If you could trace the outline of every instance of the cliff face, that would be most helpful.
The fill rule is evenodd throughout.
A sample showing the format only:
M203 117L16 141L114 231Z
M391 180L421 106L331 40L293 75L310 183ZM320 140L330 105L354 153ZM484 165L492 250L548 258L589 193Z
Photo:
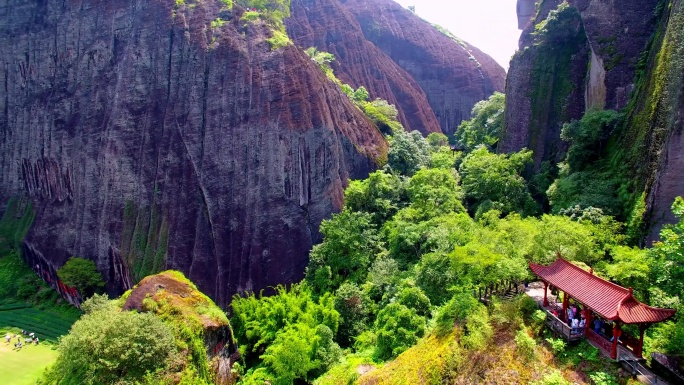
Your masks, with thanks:
M641 76L638 77L634 96L627 115L625 128L621 143L626 150L629 168L633 170L637 188L644 191L647 223L651 225L646 238L646 245L659 238L659 232L665 224L678 222L678 218L671 213L671 206L676 196L684 196L684 139L683 135L684 125L682 118L684 114L684 80L681 76L684 72L684 5L681 0L663 1L659 7L660 23L644 62Z
M626 106L633 87L636 65L656 27L654 10L659 0L628 0L617 3L598 0L568 0L571 9L564 12L559 23L554 23L549 33L535 33L535 25L545 21L551 11L557 9L562 0L546 0L541 2L531 22L524 23L529 5L525 0L520 0L518 4L519 24L526 26L521 36L519 50L512 60L506 87L507 101L506 126L498 149L504 152L517 151L525 147L533 150L537 169L543 160L558 161L564 150L559 134L563 123L580 118L584 111L593 108L621 109Z
M561 0L546 0L540 3L531 21L523 23L526 0L519 0L519 16L522 24L526 25L520 40L520 50L513 59L507 82L507 107L506 126L499 147L502 151L516 151L524 147L534 150L537 169L544 160L558 161L562 157L563 143L558 134L563 123L581 116L583 111L593 108L620 110L625 118L613 133L607 150L609 167L623 179L620 195L632 196L632 205L644 203L644 225L637 232L645 231L647 245L656 238L663 225L677 221L670 208L675 197L684 195L684 183L681 178L684 168L682 125L684 84L682 77L684 65L684 7L681 0L628 0L617 2L594 0L572 0L568 2L575 15L564 19L565 23L556 23L556 33L535 32L535 26L545 21L549 25L549 12L559 7ZM545 45L561 32L577 36L576 40L556 45L556 52L566 50L565 59L559 61ZM641 208L630 215L642 215ZM555 88L564 81L567 86Z
M375 128L301 51L291 45L272 51L267 40L271 33L264 23L240 21L241 9L223 10L221 1L190 2L176 8L171 0L72 0L60 2L7 1L0 2L0 197L6 202L10 196L30 196L37 215L23 246L30 260L58 268L71 255L93 259L107 276L113 293L126 289L143 276L167 268L181 270L221 306L227 306L233 293L301 279L311 245L318 240L319 222L341 206L343 189L348 179L364 177L386 155L387 143Z
M466 43L452 39L398 4L390 0L292 0L293 17L288 23L288 30L294 41L302 47L316 46L320 50L335 54L337 60L332 65L341 80L356 86L363 85L368 88L372 97L379 97L396 104L403 113L402 122L408 130L416 129L424 133L440 130L446 134L452 134L463 119L468 119L475 103L488 97L495 91L503 91L506 73L492 58Z

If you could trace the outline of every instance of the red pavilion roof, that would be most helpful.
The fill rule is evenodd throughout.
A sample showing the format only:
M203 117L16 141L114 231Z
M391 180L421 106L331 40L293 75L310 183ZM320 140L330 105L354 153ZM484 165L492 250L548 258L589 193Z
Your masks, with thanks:
M619 320L627 324L661 322L675 315L675 310L655 308L641 303L633 296L631 289L627 289L597 276L578 267L559 256L556 261L547 266L530 263L531 270L543 280L567 293L573 298L592 309L596 313L608 320Z

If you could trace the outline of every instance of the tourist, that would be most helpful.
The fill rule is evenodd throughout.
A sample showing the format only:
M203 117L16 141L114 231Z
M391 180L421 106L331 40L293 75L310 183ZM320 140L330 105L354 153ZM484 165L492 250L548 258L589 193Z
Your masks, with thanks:
M35 345L38 345L39 341L38 337L35 337L34 340Z
M586 324L586 320L584 316L582 316L579 322L579 328L585 328Z
M574 317L574 312L572 307L569 307L567 310L567 318L569 324Z
M30 332L32 333L29 333L30 338L33 339L35 337L35 333L34 332Z
M6 336L5 337L5 338L8 344L9 344L11 340L11 336L8 332Z
M573 329L574 330L578 329L579 325L579 322L577 318L572 318L571 322L571 326Z

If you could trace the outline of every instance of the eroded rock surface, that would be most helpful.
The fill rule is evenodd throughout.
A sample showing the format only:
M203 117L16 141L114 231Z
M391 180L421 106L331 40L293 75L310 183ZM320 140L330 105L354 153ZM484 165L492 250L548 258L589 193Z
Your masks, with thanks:
M396 104L402 113L401 118L407 129L416 129L424 133L440 131L452 135L462 120L469 119L471 110L475 103L488 97L495 91L503 91L505 82L505 71L492 58L465 42L449 37L408 10L390 0L293 0L293 18L288 23L288 30L297 44L305 48L311 46L335 54L337 60L332 65L341 80L355 86L363 85L368 88L372 97L379 97Z
M349 178L364 178L386 154L388 143L346 96L322 74L301 50L291 45L272 51L267 40L271 32L264 24L239 21L242 9L224 10L221 1L187 2L176 9L173 0L72 0L56 2L8 0L0 5L0 198L27 194L33 201L37 218L24 243L39 259L60 267L70 255L93 259L108 279L112 293L127 289L141 276L168 268L181 270L222 307L227 306L233 293L301 279L311 245L319 239L319 222L341 206L343 189ZM226 23L211 25L219 17Z
M498 149L503 152L514 152L526 147L534 151L535 163L537 170L543 160L557 161L561 158L564 147L559 135L562 124L581 117L582 113L590 108L606 108L618 110L626 106L632 90L637 62L656 28L657 18L653 12L659 0L628 0L617 3L600 0L571 0L567 3L578 11L579 19L577 23L567 23L569 36L574 37L563 42L551 41L547 48L538 44L543 37L535 36L535 26L545 20L551 11L557 8L564 1L558 0L548 0L541 3L535 19L526 24L520 39L519 51L512 60L506 87L507 101L506 126ZM522 4L526 1L519 1L519 17Z

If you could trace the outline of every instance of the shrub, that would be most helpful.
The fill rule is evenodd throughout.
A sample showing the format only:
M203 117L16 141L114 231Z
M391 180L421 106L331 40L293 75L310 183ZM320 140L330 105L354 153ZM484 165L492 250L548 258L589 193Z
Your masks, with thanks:
M97 270L94 261L76 257L71 257L57 272L58 277L65 285L76 288L83 297L89 297L105 288L101 273Z
M566 380L558 370L555 370L545 375L543 379L534 383L534 385L570 385L570 382Z
M447 304L440 308L437 314L435 332L439 335L447 334L454 327L455 323L463 324L469 314L473 313L479 306L483 306L474 297L467 293L458 293L452 297Z
M617 379L613 376L607 373L603 372L596 372L588 374L591 380L594 385L618 385Z
M515 337L515 341L517 346L517 350L523 358L527 361L529 361L533 359L535 355L536 342L533 338L528 335L527 330L523 327L516 333Z
M146 373L155 373L167 367L175 351L175 338L170 328L154 315L147 313L139 313L111 309L97 310L87 314L74 324L69 334L61 339L58 348L59 356L51 370L46 373L44 380L46 384L98 384L141 381Z
M554 355L558 356L559 355L565 351L567 345L565 341L563 339L557 338L546 338L545 340L549 345Z
M284 47L292 43L287 34L277 30L273 30L271 38L267 39L268 43L271 45L271 49L274 50Z
M489 321L489 315L485 306L478 303L479 306L475 307L471 313L467 315L464 330L464 334L461 339L461 343L465 348L473 350L478 350L487 346L493 334L493 329Z

